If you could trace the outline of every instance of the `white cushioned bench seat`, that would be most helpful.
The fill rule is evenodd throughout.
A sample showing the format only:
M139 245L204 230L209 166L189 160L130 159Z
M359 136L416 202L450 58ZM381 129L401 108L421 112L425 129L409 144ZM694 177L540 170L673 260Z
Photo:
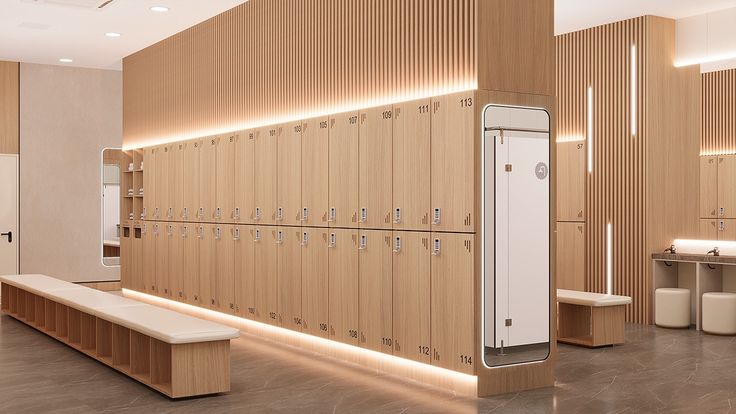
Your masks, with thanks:
M71 283L47 276L38 274L29 274L25 275L12 275L0 276L0 282L23 289L35 294L42 295L49 292L63 290L88 290L89 288L83 286L79 286Z
M134 330L170 344L178 344L227 340L239 337L239 330L215 323L179 313L174 311L145 304L140 306L110 307L98 309L96 315L101 318Z
M59 303L69 306L90 314L95 316L99 309L108 308L138 306L144 305L143 303L127 298L113 294L92 289L83 286L83 289L55 290L46 293L44 296Z
M557 302L594 307L600 307L626 305L633 303L631 297L579 291L568 290L564 289L557 289Z

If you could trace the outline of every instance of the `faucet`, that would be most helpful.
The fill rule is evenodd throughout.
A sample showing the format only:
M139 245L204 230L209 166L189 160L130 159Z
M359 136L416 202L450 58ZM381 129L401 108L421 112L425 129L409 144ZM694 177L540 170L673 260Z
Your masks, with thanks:
M677 254L677 250L675 245L673 243L670 247L664 250L664 253Z
M719 248L716 246L711 250L706 253L706 255L708 255L712 253L715 256L719 256L720 254Z

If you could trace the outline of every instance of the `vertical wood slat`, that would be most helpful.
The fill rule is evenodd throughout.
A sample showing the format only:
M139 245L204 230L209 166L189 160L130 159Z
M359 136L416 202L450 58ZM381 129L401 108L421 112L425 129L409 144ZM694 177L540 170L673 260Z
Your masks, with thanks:
M474 33L476 0L394 2L385 0L346 1L340 0L304 0L297 2L286 0L252 0L125 58L123 62L125 87L123 123L124 145L131 148L279 122L316 113L335 113L347 108L366 107L388 102L475 88L477 84Z
M701 155L736 154L736 117L735 113L736 109L736 69L725 70L701 74L701 86L702 90L701 99L702 120L701 127Z

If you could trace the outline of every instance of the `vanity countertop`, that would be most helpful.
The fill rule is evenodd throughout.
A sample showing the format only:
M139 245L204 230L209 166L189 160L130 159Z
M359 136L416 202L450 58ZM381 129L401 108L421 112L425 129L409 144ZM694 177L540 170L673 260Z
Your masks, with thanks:
M652 259L662 261L671 261L694 262L710 263L731 264L736 264L736 256L717 256L701 254L685 253L672 254L668 253L652 253Z

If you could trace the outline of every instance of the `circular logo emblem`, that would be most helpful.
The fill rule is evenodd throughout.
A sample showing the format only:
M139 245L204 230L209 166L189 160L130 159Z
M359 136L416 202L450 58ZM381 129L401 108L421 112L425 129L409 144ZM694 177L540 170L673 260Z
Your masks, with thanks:
M536 177L540 180L544 180L548 176L549 172L549 168L547 164L543 162L538 162L535 168L535 173Z

